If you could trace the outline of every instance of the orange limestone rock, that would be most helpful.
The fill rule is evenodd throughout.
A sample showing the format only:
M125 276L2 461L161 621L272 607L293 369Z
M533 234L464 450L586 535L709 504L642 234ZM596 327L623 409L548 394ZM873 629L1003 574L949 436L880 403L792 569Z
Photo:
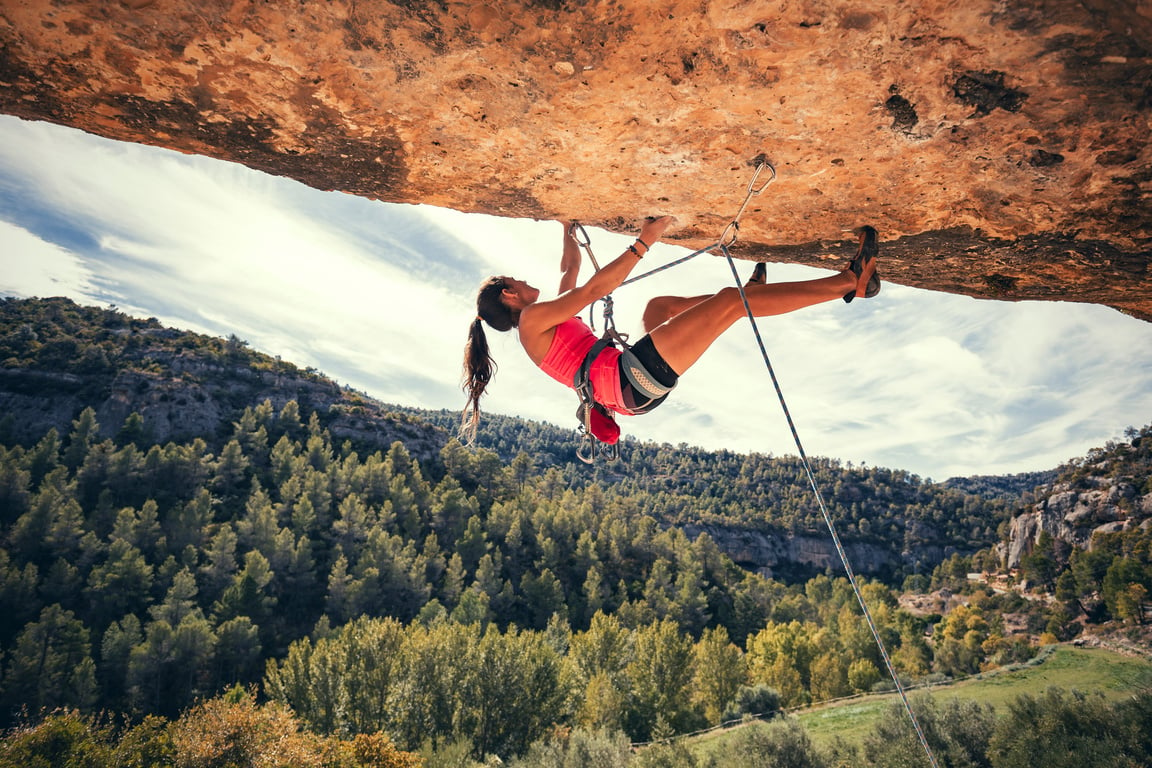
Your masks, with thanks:
M503 0L489 3L338 0L321 3L260 3L243 0L126 0L94 4L24 0L0 5L0 111L120 139L217 157L328 189L394 202L421 203L512 217L569 218L628 232L645 213L675 213L680 243L695 248L715 240L738 205L756 157L767 156L780 172L777 180L741 219L739 257L839 266L852 249L850 227L869 222L881 232L885 280L974 296L1095 302L1152 320L1152 3L1147 0L899 0L881 4L840 0L675 0L660 4L629 0Z

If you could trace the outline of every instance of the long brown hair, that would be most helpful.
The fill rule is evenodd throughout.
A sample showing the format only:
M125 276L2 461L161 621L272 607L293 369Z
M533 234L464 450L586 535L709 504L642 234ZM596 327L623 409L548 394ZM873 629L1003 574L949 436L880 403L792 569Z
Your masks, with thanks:
M497 368L495 361L491 356L482 320L495 330L505 332L518 325L518 312L514 312L501 301L502 292L506 286L505 277L491 277L482 284L477 296L477 316L471 324L464 354L463 377L463 388L468 397L468 402L463 411L459 437L464 444L471 444L475 439L480 417L479 401Z

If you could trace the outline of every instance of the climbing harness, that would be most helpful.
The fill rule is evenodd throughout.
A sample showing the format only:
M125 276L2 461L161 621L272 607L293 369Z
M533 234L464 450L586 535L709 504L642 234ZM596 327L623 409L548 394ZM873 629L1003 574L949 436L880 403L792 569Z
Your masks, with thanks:
M798 451L807 478L861 610L915 732L932 768L940 768L922 727L912 709L904 687L900 681L871 613L864 599L858 582L819 488L769 357L730 250L739 235L739 220L752 198L758 195L776 179L776 171L768 161L761 157L740 207L715 243L669 263L622 282L623 286L678 265L701 254L719 249L727 261L758 345ZM626 338L616 332L612 314L611 295L604 298L605 335L586 359L577 376L583 404L601 408L591 397L591 387L587 382L587 370L605 345L617 340L627 349ZM599 267L591 251L590 241L582 226L576 223L569 232L588 253L597 272ZM766 168L772 175L758 187L758 178ZM596 450L592 450L580 457L590 464ZM593 439L586 432L585 441Z
M611 411L595 400L590 374L592 364L604 349L618 345L628 350L627 335L618 333L613 320L612 299L610 294L603 298L604 310L605 333L586 354L574 377L573 388L581 401L577 411L580 439L576 454L581 461L592 465L598 457L607 461L614 461L620 457L618 444L620 430ZM597 273L601 269L591 247L591 240L583 226L577 221L570 225L567 235L586 251ZM595 331L594 311L595 301L590 307L589 326Z

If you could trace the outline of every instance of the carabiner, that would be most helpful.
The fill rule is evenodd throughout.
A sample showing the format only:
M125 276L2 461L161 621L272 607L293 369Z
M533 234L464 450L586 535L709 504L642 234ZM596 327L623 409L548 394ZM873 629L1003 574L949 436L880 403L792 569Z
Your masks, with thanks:
M719 246L729 246L735 243L738 237L739 221L752 197L759 195L770 184L776 179L776 170L772 164L762 158L759 162L747 188L746 195L738 211L723 231L718 241ZM771 171L771 177L764 182L760 187L756 186L757 179L766 167ZM731 231L731 239L728 238Z
M586 248L590 246L590 238L582 224L577 221L573 221L570 225L568 232L569 236L575 240L579 246Z
M748 186L748 197L759 195L770 184L776 180L776 171L773 165L766 159L761 159ZM764 168L768 168L771 172L771 176L759 189L755 188L755 182Z
M739 226L739 222L734 219L725 227L717 243L717 246L724 247L733 245L738 240ZM731 233L731 239L727 240L730 231Z
M593 437L590 433L585 431L582 424L578 430L582 437L580 442L576 450L576 455L578 459L587 464L591 465L595 463L596 450L595 441Z

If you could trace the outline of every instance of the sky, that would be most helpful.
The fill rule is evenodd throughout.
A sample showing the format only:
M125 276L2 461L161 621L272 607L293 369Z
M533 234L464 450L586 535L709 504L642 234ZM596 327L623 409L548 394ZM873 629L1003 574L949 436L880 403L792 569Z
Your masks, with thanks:
M463 407L460 360L479 282L490 274L513 274L542 289L544 298L556 294L562 227L556 222L503 219L424 206L387 204L306 186L221 161L96 137L72 129L0 115L0 296L62 296L214 336L236 335L257 350L314 369L386 403L432 409ZM995 302L886 284L876 299L829 303L757 322L806 455L906 470L926 479L1047 470L1152 421L1152 326L1102 306L1069 303ZM747 320L726 333L684 377L671 399L649 415L621 419L623 432L636 439L776 455L796 455L797 449ZM575 395L534 368L512 335L487 332L498 369L482 409L575 428ZM614 293L616 325L637 340L644 303L654 295L693 295L732 283L731 271L722 257L706 254ZM621 252L635 237L588 228L594 253L602 265ZM769 281L800 280L832 273L795 265L769 264ZM659 243L640 265L646 269L689 253L684 249ZM733 201L716 201L711 207L737 207L744 190L735 190Z

